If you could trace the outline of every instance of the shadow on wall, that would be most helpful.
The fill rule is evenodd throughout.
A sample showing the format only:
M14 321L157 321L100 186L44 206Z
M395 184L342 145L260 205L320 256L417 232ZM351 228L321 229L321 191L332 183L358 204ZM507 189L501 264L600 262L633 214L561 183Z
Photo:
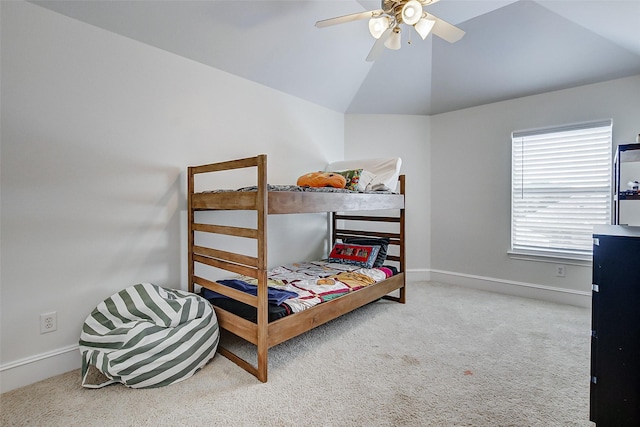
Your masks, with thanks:
M181 167L159 163L153 153L142 156L136 154L135 150L114 152L123 147L105 148L88 143L76 143L65 141L48 141L44 138L39 143L3 145L3 155L13 161L3 163L2 189L3 197L3 250L3 256L3 285L10 287L26 282L34 285L43 298L59 299L64 298L86 298L97 301L119 289L141 281L150 281L163 285L179 284L180 267L179 262L180 244L179 217Z

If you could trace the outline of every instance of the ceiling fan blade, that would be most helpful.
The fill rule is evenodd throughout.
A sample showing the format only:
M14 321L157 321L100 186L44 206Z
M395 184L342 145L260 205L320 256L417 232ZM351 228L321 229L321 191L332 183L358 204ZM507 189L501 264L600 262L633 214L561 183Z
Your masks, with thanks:
M390 27L385 30L382 34L376 41L372 47L366 59L367 62L372 62L377 59L384 49L384 42L388 39L392 32L392 28Z
M384 12L380 9L376 9L378 10L374 10L351 14L333 18L322 20L316 22L315 26L319 28L323 28L329 26L350 22L363 19L367 19L372 17L381 15Z
M451 43L454 43L460 40L465 34L465 32L457 27L429 13L427 15L427 19L435 20L436 22L432 30L432 33L438 36Z

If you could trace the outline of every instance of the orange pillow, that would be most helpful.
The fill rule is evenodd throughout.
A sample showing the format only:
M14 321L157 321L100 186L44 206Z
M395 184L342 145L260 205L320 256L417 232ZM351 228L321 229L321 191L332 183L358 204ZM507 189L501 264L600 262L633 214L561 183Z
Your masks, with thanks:
M328 172L311 172L299 177L297 181L297 186L318 187L325 187L344 188L346 184L346 178L338 173Z

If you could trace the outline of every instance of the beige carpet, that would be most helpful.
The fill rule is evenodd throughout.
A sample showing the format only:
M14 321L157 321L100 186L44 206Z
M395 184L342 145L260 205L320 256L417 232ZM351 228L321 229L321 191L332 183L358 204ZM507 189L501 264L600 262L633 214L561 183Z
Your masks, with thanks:
M119 385L93 390L81 388L79 370L0 395L2 426L546 426L594 426L588 420L590 310L438 284L417 283L409 285L407 305L380 300L270 350L269 382L264 385L219 354L193 377L178 384L158 389L135 390ZM233 345L246 353L253 347L231 339Z

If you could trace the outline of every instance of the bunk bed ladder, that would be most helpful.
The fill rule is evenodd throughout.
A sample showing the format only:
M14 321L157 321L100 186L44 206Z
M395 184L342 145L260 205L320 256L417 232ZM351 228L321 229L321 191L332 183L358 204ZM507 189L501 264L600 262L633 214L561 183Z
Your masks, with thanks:
M266 155L259 155L255 157L214 164L188 168L188 263L189 291L194 293L196 285L218 292L257 308L257 323L253 323L215 306L220 326L225 329L225 325L234 324L239 336L257 346L257 367L243 359L222 345L218 345L218 352L256 377L262 382L267 382L268 360L268 311L267 278L267 231L268 195ZM256 229L195 223L195 212L193 201L196 174L241 168L257 167L257 191L255 201L248 210L255 210L257 214ZM195 245L195 231L256 239L257 257L252 257ZM200 263L257 279L258 283L257 296L252 296L220 284L195 275L195 263Z

